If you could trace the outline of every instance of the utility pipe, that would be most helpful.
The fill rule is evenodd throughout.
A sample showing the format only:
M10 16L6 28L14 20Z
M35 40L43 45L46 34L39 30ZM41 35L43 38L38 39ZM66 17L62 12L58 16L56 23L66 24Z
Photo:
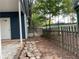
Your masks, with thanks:
M19 14L19 23L20 35L20 41L22 45L23 40L21 39L23 39L22 34L22 26L21 15L21 4L20 0L18 0L18 4Z

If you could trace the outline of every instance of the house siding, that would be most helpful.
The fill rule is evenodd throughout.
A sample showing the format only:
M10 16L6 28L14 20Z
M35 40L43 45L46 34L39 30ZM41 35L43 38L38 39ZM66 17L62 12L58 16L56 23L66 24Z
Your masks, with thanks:
M11 39L19 39L20 37L19 24L19 19L18 12L0 12L0 18L10 17L10 21L11 31ZM24 20L24 16L22 12L22 30L23 38L25 38L25 31Z

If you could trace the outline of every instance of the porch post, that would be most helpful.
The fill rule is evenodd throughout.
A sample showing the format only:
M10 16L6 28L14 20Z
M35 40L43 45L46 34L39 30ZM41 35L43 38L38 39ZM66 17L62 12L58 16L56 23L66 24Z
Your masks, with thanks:
M28 28L27 24L28 26L27 22L27 18L25 13L24 12L24 16L25 28L25 37L27 40L28 34L28 29L27 26Z
M18 0L18 5L19 9L18 7L19 11L19 23L20 35L20 39L21 45L23 41L21 40L23 39L22 34L22 26L21 15L21 5L20 0Z
M79 0L75 0L74 3L74 8L76 12L77 16L77 24L78 34L79 32Z
M1 48L2 44L1 44L1 24L0 24L0 59L2 59L2 48ZM0 22L1 23L1 22Z

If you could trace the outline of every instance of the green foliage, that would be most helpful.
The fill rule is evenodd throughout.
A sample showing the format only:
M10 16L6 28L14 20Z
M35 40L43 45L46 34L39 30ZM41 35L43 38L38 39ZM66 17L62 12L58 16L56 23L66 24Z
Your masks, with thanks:
M74 9L73 8L73 0L63 0L62 3L63 3L62 7L63 13L70 14L68 13L73 13Z
M45 14L43 15L47 14L51 14L56 15L57 14L59 9L58 10L59 7L57 5L58 1L57 3L56 0L37 0L36 3L35 7L34 8L35 12Z
M33 24L34 24L36 25L34 26L42 24L44 21L45 23L46 18L47 19L45 15L53 15L51 17L59 15L60 13L63 14L67 14L65 15L72 13L74 11L73 8L73 4L72 0L36 0L32 7L32 11L33 15L32 16ZM50 19L50 18L49 17L49 19ZM36 23L37 24L35 24L35 23Z
M44 21L45 21L43 16L39 15L40 14L33 13L32 16L32 23L34 27L37 27L40 26L38 27L42 26Z
M58 15L61 10L63 13L68 13L66 14L73 12L73 0L36 0L36 2L33 8L34 8L34 11L38 13L47 14L52 14L52 16Z

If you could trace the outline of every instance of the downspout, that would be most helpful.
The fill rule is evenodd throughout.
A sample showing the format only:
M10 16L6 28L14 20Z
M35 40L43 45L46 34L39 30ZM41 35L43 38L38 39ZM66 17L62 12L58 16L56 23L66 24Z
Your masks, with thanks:
M22 45L23 41L22 38L23 40L22 33L22 26L21 15L21 5L20 0L18 0L18 4L19 14L19 23L20 35L20 41Z
M24 16L25 28L25 39L29 38L28 37L28 24L27 23L28 21L25 13L24 12Z

